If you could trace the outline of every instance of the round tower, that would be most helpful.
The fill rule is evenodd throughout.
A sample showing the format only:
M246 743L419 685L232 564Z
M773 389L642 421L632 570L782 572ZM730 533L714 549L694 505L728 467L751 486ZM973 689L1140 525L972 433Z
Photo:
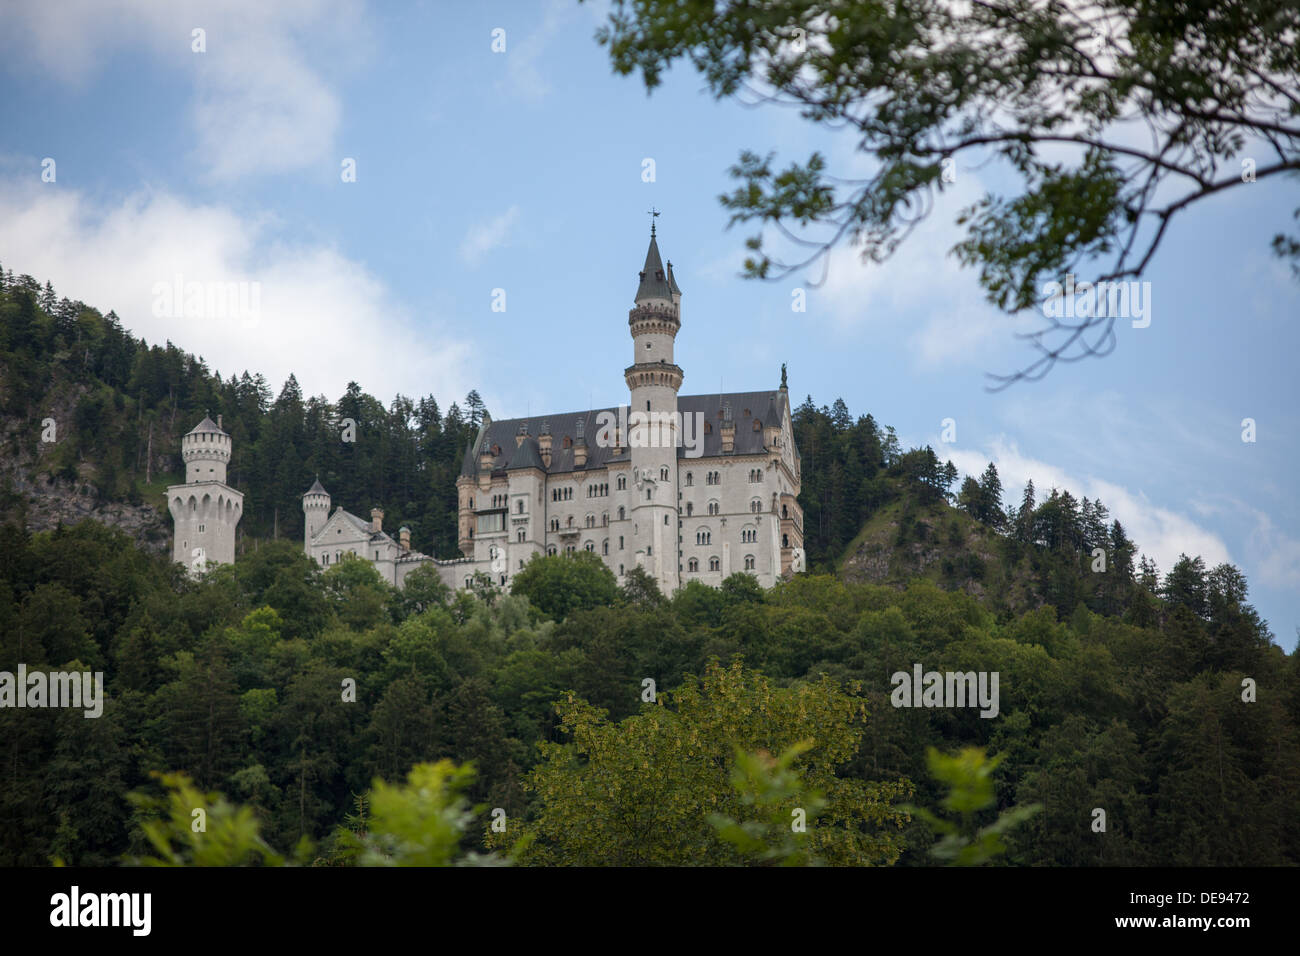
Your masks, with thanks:
M225 483L227 479L227 468L231 455L231 437L206 416L196 427L182 438L182 458L185 463L187 483L210 481Z
M185 466L185 483L168 487L168 507L173 519L173 559L186 565L195 573L214 563L230 563L234 561L236 528L242 516L243 494L226 483L232 446L231 437L207 416L182 439L182 456Z
M679 558L677 445L681 442L677 398L685 374L674 362L674 339L680 327L680 293L675 280L664 268L652 223L651 237L633 308L629 311L629 328L634 347L633 363L625 369L625 380L629 389L628 442L633 473L633 499L630 516L634 524L633 542L636 560L657 582L665 594L676 590Z
M304 548L309 557L312 557L311 545L313 540L323 528L329 516L331 501L330 496L320 483L318 475L311 488L302 497L302 505L304 513Z

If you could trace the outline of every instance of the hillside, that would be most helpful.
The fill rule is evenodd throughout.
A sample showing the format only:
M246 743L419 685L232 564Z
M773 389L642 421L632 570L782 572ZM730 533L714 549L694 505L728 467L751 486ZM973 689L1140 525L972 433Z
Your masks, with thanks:
M623 589L595 555L535 559L504 594L491 587L451 595L427 577L396 593L364 562L348 559L324 571L302 553L296 501L306 468L342 490L347 503L376 501L435 541L454 545L454 476L480 402L468 395L469 415L399 398L386 410L354 384L338 402L303 398L291 378L277 398L249 373L224 380L178 349L137 342L109 317L6 276L0 299L0 404L5 520L0 521L0 667L102 671L107 703L99 720L68 710L0 707L0 865L108 864L154 852L140 826L160 819L164 773L181 773L204 791L237 803L268 846L322 865L352 865L374 779L400 782L414 765L442 759L476 768L454 777L468 804L503 810L529 837L514 862L590 865L756 862L713 829L714 811L754 823L755 803L732 789L737 746L759 761L786 754L792 800L829 802L811 844L821 860L928 866L937 833L905 806L938 807L946 792L927 767L927 749L996 755L995 798L971 818L981 826L1016 808L1039 808L1009 837L1004 862L1022 865L1292 865L1300 863L1300 662L1271 643L1238 570L1186 555L1162 577L1101 504L1055 488L1007 507L994 466L954 490L957 473L928 447L903 451L888 426L807 400L796 411L810 571L767 591L742 573L714 588L693 582L668 599L635 573ZM230 479L251 497L237 561L192 580L157 547L162 487L179 476L178 437L206 409L238 437ZM959 707L898 707L889 676L917 666L1001 676L996 720ZM481 820L457 830L461 851L510 853ZM357 448L336 439L339 416L363 423ZM1094 808L1110 814L1104 834L1088 826ZM39 442L44 418L56 420L56 441Z

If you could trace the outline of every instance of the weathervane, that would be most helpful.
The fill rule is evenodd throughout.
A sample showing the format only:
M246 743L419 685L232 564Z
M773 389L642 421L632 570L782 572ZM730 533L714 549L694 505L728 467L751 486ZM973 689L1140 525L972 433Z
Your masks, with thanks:
M653 206L649 213L652 217L652 228L651 233L653 239L655 236L655 226L654 219L660 215L660 212L658 211Z

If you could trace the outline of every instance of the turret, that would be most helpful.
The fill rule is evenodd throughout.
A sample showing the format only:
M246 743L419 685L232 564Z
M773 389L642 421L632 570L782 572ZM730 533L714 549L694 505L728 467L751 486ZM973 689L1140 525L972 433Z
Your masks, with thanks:
M312 540L319 534L328 518L331 504L331 498L319 481L318 475L312 486L302 497L302 505L304 513L304 547L310 556Z
M192 483L206 481L227 482L227 466L231 457L231 437L206 416L196 427L182 438L182 457L186 467L186 483Z

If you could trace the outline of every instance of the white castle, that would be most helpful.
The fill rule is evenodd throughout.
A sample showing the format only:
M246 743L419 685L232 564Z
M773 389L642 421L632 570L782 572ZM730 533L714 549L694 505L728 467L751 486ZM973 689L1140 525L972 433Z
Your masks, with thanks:
M693 579L715 586L735 571L753 575L764 588L804 568L799 454L795 446L784 366L778 390L678 396L685 373L674 361L674 342L681 325L681 296L670 261L665 270L653 228L629 323L635 354L624 375L630 398L628 406L495 421L485 414L477 436L467 448L457 486L459 559L439 560L411 549L409 528L400 528L396 541L383 530L383 510L374 508L369 522L338 507L331 513L331 497L317 479L303 496L305 552L324 569L352 554L371 562L385 581L400 587L412 569L430 563L450 588L464 588L479 571L503 587L535 555L591 551L623 582L632 567L642 567L667 595ZM203 548L207 561L231 561L242 496L224 483L231 439L207 418L186 439L187 484L168 489L176 528L176 560L192 561L192 548ZM205 451L197 471L189 471L191 448ZM226 520L204 520L211 499ZM198 489L202 467L209 467L208 488Z

